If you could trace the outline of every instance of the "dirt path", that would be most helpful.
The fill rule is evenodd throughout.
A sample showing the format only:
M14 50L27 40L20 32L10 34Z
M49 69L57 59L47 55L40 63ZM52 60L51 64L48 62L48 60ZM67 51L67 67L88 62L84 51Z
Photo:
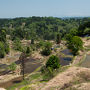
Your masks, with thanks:
M64 72L59 74L54 78L47 83L44 88L40 89L43 90L51 90L53 88L59 87L63 87L63 86L71 81L75 78L77 74L83 71L88 71L89 70L90 72L90 69L86 68L76 67L70 67L69 69ZM56 88L55 90L57 90Z

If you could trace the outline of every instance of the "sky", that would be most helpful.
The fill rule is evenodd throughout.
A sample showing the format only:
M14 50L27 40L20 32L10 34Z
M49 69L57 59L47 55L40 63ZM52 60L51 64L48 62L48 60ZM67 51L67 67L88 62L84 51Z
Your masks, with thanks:
M0 18L8 18L23 17L39 16L43 17L41 16L46 16L61 17L81 17L86 16L84 17L90 16L90 0L0 0Z

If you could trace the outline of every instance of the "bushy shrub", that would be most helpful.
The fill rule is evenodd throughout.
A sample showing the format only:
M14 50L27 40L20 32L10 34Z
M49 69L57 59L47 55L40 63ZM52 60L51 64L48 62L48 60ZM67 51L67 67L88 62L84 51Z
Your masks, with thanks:
M50 80L53 76L54 78L54 76L56 72L56 69L57 71L60 66L60 62L58 57L53 55L51 56L50 57L47 62L46 65L41 68L41 72L43 73L43 79L46 80Z
M51 50L52 44L50 42L46 42L44 47L42 51L42 54L47 56L51 54Z
M53 55L51 56L50 57L47 62L46 64L46 68L51 67L52 69L56 69L60 67L60 61L58 57Z
M23 51L23 47L21 43L19 38L17 38L14 40L14 44L12 45L14 45L14 49L19 51Z
M68 44L68 47L71 49L73 54L76 55L77 54L79 50L83 48L83 43L81 39L79 38L81 37L75 36L74 37L73 36L71 40Z

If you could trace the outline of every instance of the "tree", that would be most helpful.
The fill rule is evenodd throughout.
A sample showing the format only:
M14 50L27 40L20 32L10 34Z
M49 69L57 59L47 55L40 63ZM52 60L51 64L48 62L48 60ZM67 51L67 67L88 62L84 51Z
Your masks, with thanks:
M45 80L49 80L54 76L56 69L58 69L60 66L60 61L58 57L54 55L52 55L52 57L51 55L46 63L46 65L41 68L41 71L43 75L44 73L43 78Z
M26 54L30 54L31 51L29 46L28 48L27 46L26 53Z
M4 43L6 44L4 45L6 54L8 54L10 50L9 45L8 43Z
M86 35L90 35L90 28L86 28L84 31L85 36Z
M70 34L66 34L66 37L65 37L67 41L67 44L69 41L70 43L73 36L69 33Z
M51 50L52 44L50 42L46 42L44 46L44 49L42 50L42 54L47 56L51 54Z
M23 48L19 38L16 38L14 41L14 49L19 51L23 51Z
M70 30L70 33L72 36L76 36L78 34L78 30L74 28Z
M5 55L5 50L4 45L1 41L0 44L0 58L3 58Z
M58 57L53 55L51 56L50 57L47 62L46 64L46 68L51 67L53 70L59 68L60 66L60 61Z
M25 75L24 77L25 71L25 63L26 55L23 51L23 54L22 52L19 58L19 59L21 62L21 69L23 76L23 81L24 79Z
M57 34L57 39L56 40L57 44L60 44L61 40L61 38L60 34Z
M31 42L31 44L34 44L34 39L32 37Z
M75 36L74 36L68 44L68 46L72 51L72 52L75 56L81 48L82 50L83 44L83 43L81 39L79 38L81 37Z
M6 42L6 31L4 30L0 30L0 41L2 42Z

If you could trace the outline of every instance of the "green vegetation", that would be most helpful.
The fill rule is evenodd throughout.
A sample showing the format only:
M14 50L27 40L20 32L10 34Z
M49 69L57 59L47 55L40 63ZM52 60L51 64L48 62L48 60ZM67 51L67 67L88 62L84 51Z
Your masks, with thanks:
M81 25L85 22L88 22L90 19L90 18L66 18L66 19L51 17L36 17L32 16L34 17L25 18L21 18L7 19L0 19L0 28L2 28L2 30L6 30L6 34L10 35L12 40L16 39L16 37L20 38L21 39L25 39L29 40L30 38L30 40L34 38L36 40L40 39L49 40L55 40L57 36L57 34L61 34L61 38L64 38L66 34L70 32L70 30L75 29L79 30L78 29L79 24L80 26L79 31L80 31L79 35L81 33L81 29L83 32L83 28L82 26L84 25ZM88 28L89 27L89 23L87 24L88 23L84 24L86 28L87 27ZM3 34L4 36L4 31Z
M29 80L24 81L15 86L16 87L24 85L26 85L25 87L20 90L23 90L28 89L27 84L31 84L31 81L36 79L40 77L41 75L43 78L43 80L49 80L55 76L58 72L61 72L67 69L67 67L61 67L59 58L56 56L52 55L50 54L55 54L57 55L59 53L59 49L54 47L57 47L56 44L60 44L61 43L61 40L63 40L61 45L60 46L60 48L64 47L62 45L68 46L69 49L72 50L73 55L77 55L79 50L83 48L83 43L80 37L78 36L85 36L85 35L89 36L90 34L90 22L87 21L90 21L90 18L64 18L46 17L30 17L28 18L23 18L5 19L0 20L0 58L2 58L6 55L4 54L8 54L10 49L8 43L10 43L10 47L13 46L13 49L17 50L21 52L23 52L20 57L21 57L20 60L22 60L22 66L21 64L23 75L23 79L25 79L24 76L24 69L25 64L24 59L25 61L27 57L30 57L31 53L34 53L38 55L38 52L41 52L41 54L47 56L47 58L50 57L49 58L46 63L46 65L41 68L41 72L38 73L40 74L34 74L32 75L28 78ZM12 63L9 67L10 70L14 71L16 68L16 64L14 63ZM67 42L67 44L65 43L64 42L65 39ZM11 37L7 39L7 36ZM25 41L27 42L23 43L24 39ZM29 42L28 42L25 40L29 40ZM52 43L50 42L54 41L52 45ZM54 48L54 49L51 50L51 48ZM50 55L52 56L49 57L49 55ZM53 45L53 47L51 46ZM10 41L12 42L9 42Z
M19 51L23 51L23 47L19 38L16 38L13 43L14 49Z
M52 44L50 42L46 42L44 45L44 47L42 51L42 54L47 56L51 54L51 50Z
M50 57L47 62L45 66L43 67L42 67L41 71L43 75L44 73L43 78L45 80L49 80L55 75L55 71L59 69L60 67L60 61L58 57L53 55L51 56Z
M10 70L14 72L16 69L16 64L14 63L12 63L9 67Z
M7 43L6 36L6 31L1 29L0 32L0 58L2 58L6 55L4 54L8 54L10 49L9 48L9 44Z
M60 67L60 61L58 57L53 55L49 58L49 59L46 64L46 68L50 67L51 69L52 67L52 70L56 69Z
M31 39L31 44L34 44L34 39Z
M5 44L7 43L6 36L8 35L10 36L9 40L10 39L14 41L14 44L13 45L15 50L18 50L22 52L26 50L26 48L21 44L21 40L31 40L31 42L32 46L31 46L34 51L38 48L43 47L39 45L42 45L40 44L39 44L35 46L33 45L35 45L35 41L41 41L39 42L46 40L54 40L55 42L55 39L57 44L59 44L63 38L64 41L66 37L67 41L71 41L69 40L74 36L80 35L78 36L90 35L90 18L86 17L88 18L67 18L61 19L63 18L47 17L38 17L32 16L34 17L25 18L21 17L23 18L6 19L0 19L0 41L5 43ZM50 52L50 48L48 52L45 48L43 51L43 54L48 55L50 55L51 51ZM5 54L9 53L9 45L3 45L7 48L6 49L4 53L7 53ZM5 56L4 54L2 55Z
M6 42L6 31L1 29L0 32L0 41L2 42Z
M57 44L60 44L61 40L61 38L60 34L57 34L57 39L56 40Z
M0 58L3 58L5 55L5 50L4 45L1 41L0 44Z
M26 52L26 54L30 54L31 52L30 47L27 47Z
M17 84L15 84L12 86L7 88L7 90L15 90L15 88L16 88L23 85L27 85L28 83L28 81L27 80L23 80L23 81Z
M90 37L90 21L88 21L84 23L79 26L78 31L78 35L81 36L89 35Z
M71 42L70 40L68 44L69 49L71 49L73 54L76 55L77 54L79 50L83 48L83 43L81 39L79 38L81 37L75 36L71 38Z

